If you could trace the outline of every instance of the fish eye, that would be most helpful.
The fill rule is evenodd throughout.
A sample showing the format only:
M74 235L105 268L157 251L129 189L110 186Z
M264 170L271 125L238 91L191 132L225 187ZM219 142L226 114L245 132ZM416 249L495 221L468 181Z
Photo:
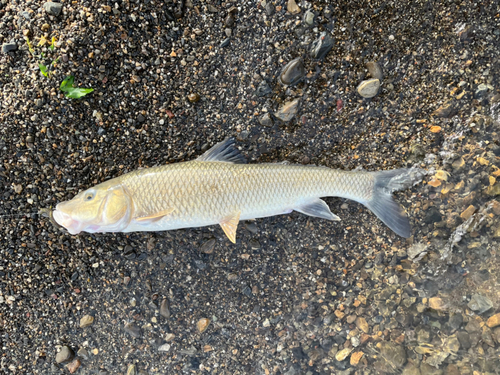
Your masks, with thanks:
M85 194L85 198L83 198L87 201L91 201L94 197L95 195L93 191L90 191Z

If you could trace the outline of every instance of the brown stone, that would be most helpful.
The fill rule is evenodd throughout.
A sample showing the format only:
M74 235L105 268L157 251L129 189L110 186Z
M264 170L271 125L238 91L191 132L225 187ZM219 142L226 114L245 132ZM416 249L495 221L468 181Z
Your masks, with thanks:
M467 220L468 219L473 215L476 210L476 209L473 205L469 205L466 210L463 211L460 215L460 216L463 220Z
M203 318L199 320L197 324L197 328L199 332L199 333L203 333L208 327L210 323L210 319L204 318Z
M365 333L369 333L369 326L365 318L363 317L358 317L355 323L358 329L359 329Z
M356 366L359 362L362 357L363 357L364 353L360 351L361 352L354 352L351 356L350 360L350 364L353 366Z
M432 309L436 310L443 311L447 309L447 306L445 302L439 297L433 297L429 299L429 307Z
M80 367L81 363L80 359L77 358L72 361L72 362L67 365L67 368L70 373L75 373L79 367Z
M493 328L499 326L500 324L500 313L498 313L490 317L487 321L487 325L489 328Z

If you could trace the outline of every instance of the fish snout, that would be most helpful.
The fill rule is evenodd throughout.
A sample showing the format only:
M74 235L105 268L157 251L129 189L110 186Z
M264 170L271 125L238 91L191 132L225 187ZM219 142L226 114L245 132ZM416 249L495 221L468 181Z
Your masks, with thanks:
M56 207L56 208L53 213L53 217L56 222L60 225L67 229L70 234L75 235L80 233L79 223L73 219L72 220L71 216L61 211Z

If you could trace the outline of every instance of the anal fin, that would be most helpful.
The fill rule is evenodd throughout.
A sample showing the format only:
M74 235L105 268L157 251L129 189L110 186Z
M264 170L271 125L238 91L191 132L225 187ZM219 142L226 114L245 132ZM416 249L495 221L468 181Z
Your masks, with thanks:
M239 221L240 214L241 212L239 211L229 216L228 216L222 220L219 224L228 238L231 242L236 243L236 232Z
M147 224L158 221L164 217L165 216L171 214L174 210L174 208L168 208L168 209L160 211L150 215L144 216L135 217L134 219L141 224Z
M298 207L294 207L294 210L302 213L309 216L321 218L333 221L339 221L341 220L337 215L333 214L327 204L322 200L317 198L304 203Z

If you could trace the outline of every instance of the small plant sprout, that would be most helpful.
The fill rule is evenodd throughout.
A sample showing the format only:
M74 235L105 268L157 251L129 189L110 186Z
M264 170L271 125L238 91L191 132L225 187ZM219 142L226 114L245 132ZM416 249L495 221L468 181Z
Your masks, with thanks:
M60 58L56 58L58 59L53 60L49 66L46 65L41 62L38 62L38 66L41 72L45 77L50 78L52 72L49 68L54 67ZM55 48L56 38L53 36L50 42L43 35L39 41L37 46L43 46L48 43L50 51L53 52ZM35 50L31 44L29 38L25 38L27 43L29 51L33 57L37 58L35 54ZM45 59L45 54L42 52L40 52L40 56L38 59L39 61Z
M82 88L74 87L73 85L74 81L74 77L75 76L71 75L65 78L62 82L60 86L60 90L64 92L67 98L78 99L94 91L94 89L90 88Z

